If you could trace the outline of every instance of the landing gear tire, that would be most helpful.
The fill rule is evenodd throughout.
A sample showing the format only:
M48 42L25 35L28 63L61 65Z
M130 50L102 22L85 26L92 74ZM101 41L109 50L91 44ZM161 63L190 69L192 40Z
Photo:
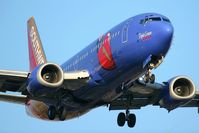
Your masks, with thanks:
M60 107L58 110L58 114L59 118L60 121L64 121L66 116L66 111L64 107Z
M128 127L133 128L134 127L136 122L136 118L135 114L129 114L127 123L128 125Z
M126 119L125 113L121 113L123 112L119 113L117 120L117 122L118 126L123 127L125 123Z
M48 117L50 120L54 120L56 115L56 108L54 106L50 106L48 110Z
M118 126L123 127L126 121L127 121L128 126L129 128L133 128L135 126L136 122L136 115L134 114L130 114L128 110L127 109L126 114L121 112L122 113L119 113L117 120L117 122Z

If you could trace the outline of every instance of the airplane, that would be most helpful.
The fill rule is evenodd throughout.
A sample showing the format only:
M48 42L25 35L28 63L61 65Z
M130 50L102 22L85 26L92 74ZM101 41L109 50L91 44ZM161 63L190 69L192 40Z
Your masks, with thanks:
M122 22L105 33L90 44L67 61L61 65L47 61L35 21L33 17L28 20L27 24L29 59L29 72L5 70L0 70L0 100L2 101L25 105L27 114L33 117L44 120L55 121L63 121L78 117L90 111L91 109L103 106L107 106L109 110L124 110L124 112L119 113L117 119L118 126L123 127L126 122L129 128L135 127L136 121L136 115L130 112L130 110L137 109L149 105L159 106L160 108L164 108L170 112L175 109L181 107L199 107L199 94L194 83L191 78L182 75L173 77L162 83L155 82L155 76L152 71L157 68L164 60L172 44L174 29L170 20L166 17L160 14L154 13L143 13L130 18Z

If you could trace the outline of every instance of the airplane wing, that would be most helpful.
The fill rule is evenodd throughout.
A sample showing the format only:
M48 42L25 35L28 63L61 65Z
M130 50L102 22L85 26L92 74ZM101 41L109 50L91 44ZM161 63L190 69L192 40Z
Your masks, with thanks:
M84 70L82 71L76 71L64 73L64 83L65 89L71 90L75 90L80 89L78 88L85 86L83 85L87 85L87 81L89 80L90 76L88 71Z
M116 99L112 101L109 105L109 110L118 110L135 109L139 109L142 107L149 105L159 106L162 107L159 102L161 99L163 95L164 88L164 84L154 83L156 84L145 84L144 82L137 80L136 81L132 83L131 87L127 89L127 91L122 95ZM199 109L199 91L197 91L195 97L185 104L179 105L179 107L198 107Z
M109 110L116 110L131 109L139 109L144 106L157 103L159 101L159 97L161 94L163 88L161 84L150 84L146 85L146 84L141 82L138 80L137 80L130 85L132 87L129 87L125 93L110 103Z
M4 94L0 93L0 101L2 101L12 103L20 104L24 105L27 101L27 96L21 95L16 95L8 94Z
M195 96L191 101L186 104L181 106L182 107L198 107L198 112L199 110L199 91L197 91Z
M24 90L24 86L26 86L26 82L28 78L29 72L12 71L7 70L0 70L0 92L12 91L13 92L22 92Z
M5 70L0 70L0 92L17 92L21 93L22 95L9 94L5 93L0 93L0 101L16 103L21 104L25 104L25 103L27 99L27 93L24 93L23 95L23 92L26 92L27 83L29 74L31 73L27 72L15 71ZM87 84L87 82L89 78L89 74L87 71L83 70L83 71L74 72L70 72L64 73L64 83L65 89L71 90L75 90Z
M5 70L0 70L0 92L12 91L13 92L21 92L25 90L25 89L29 74L31 73L27 72L13 71ZM64 84L66 88L66 89L71 90L75 90L86 84L89 78L89 72L85 70L81 71L76 71L64 73Z
M27 72L14 71L4 70L0 70L0 92L4 92L8 91L15 92L23 92L25 89L26 83L29 73ZM15 95L3 93L0 93L0 101L2 101L14 103L21 104L25 104L27 97L23 95Z

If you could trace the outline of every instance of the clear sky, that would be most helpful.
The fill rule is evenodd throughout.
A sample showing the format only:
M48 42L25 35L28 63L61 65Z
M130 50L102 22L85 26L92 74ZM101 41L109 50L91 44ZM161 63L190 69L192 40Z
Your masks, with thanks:
M34 15L48 60L54 62L61 64L102 34L120 22L130 17L141 13L154 12L162 14L168 17L172 21L175 31L174 39L172 47L164 62L159 68L154 71L159 82L165 81L177 75L187 75L193 79L198 87L199 83L198 77L199 73L199 46L198 42L199 36L199 1L197 0L119 0L101 0L97 1L91 0L53 0L0 0L0 69L21 70L28 71L29 65L28 59L27 36L27 29L26 20ZM48 122L29 117L26 114L24 106L0 102L0 133L9 133L13 132L22 133L37 133L41 132L56 133L63 133L92 132L99 133L103 132L126 133L143 133L147 132L160 133L185 133L189 132L194 133L199 133L199 115L196 108L181 109L177 109L169 113L165 109L161 109L151 106L145 107L140 110L132 110L137 116L137 123L135 128L130 129L126 126L122 128L118 127L116 121L119 111L113 111L109 112L107 107L101 107L93 110L82 117L67 121L61 122Z

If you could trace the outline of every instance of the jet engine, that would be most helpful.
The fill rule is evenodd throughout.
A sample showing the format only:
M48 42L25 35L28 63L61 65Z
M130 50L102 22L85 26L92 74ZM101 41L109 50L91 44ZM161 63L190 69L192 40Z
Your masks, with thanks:
M64 74L62 69L59 65L52 63L46 63L38 66L32 71L30 76L29 77L29 81L27 89L30 94L33 95L39 96L52 93L57 89L61 87L63 83L64 79Z
M178 107L179 106L183 105L190 101L195 96L196 92L196 88L192 80L189 78L185 76L178 76L171 79L167 82L166 89L164 90L166 90L163 95L163 97L159 102L161 106L169 110L169 111L174 109Z

